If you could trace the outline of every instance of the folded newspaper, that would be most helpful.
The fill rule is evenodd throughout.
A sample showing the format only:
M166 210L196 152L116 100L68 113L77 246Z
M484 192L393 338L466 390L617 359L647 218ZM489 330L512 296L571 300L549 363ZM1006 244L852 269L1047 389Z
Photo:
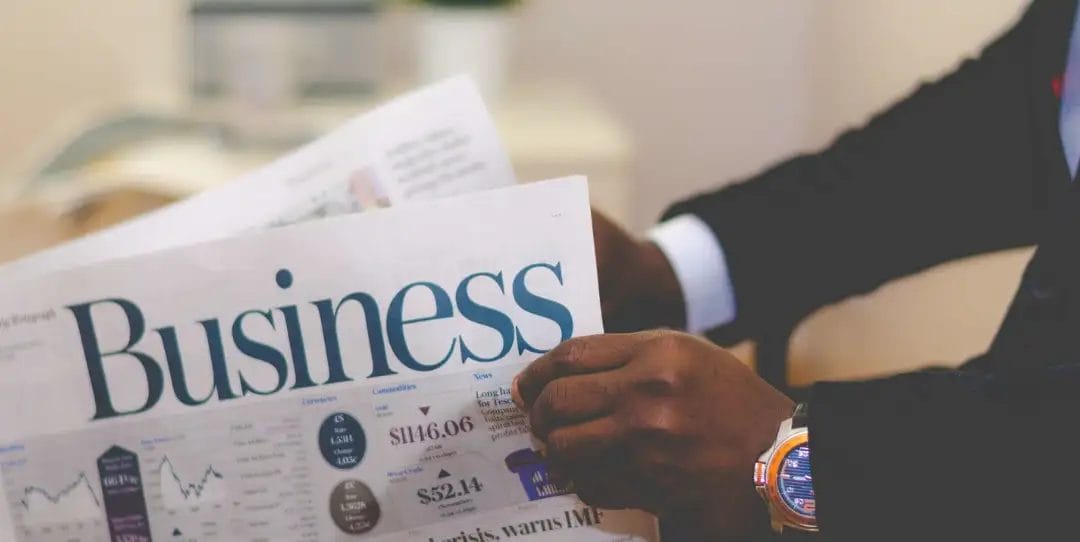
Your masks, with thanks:
M601 510L585 505L549 474L522 414L509 399L509 383L523 365L570 336L602 332L586 182L580 178L511 187L285 226L306 217L358 210L343 162L373 167L377 186L393 203L513 183L507 164L472 85L460 80L407 98L379 114L409 124L395 127L365 117L354 124L407 140L451 129L461 137L457 144L432 143L428 153L464 145L457 158L433 161L424 190L377 165L404 142L387 140L374 155L342 153L342 144L312 146L233 185L0 272L0 471L7 506L0 506L0 539L28 541L271 540L343 540L461 542L508 540L656 541L656 520L643 512ZM243 219L221 217L248 196L265 208L236 210ZM324 177L301 166L319 162L338 164ZM299 208L289 189L307 194ZM153 251L157 234L167 250Z

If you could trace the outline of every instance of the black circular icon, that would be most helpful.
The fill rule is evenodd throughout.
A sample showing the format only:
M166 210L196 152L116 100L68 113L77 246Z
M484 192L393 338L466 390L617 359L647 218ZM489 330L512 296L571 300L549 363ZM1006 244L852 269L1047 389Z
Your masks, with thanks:
M366 436L360 423L351 415L343 413L335 413L327 418L322 424L319 431L319 448L325 460L333 467L344 470L355 468L363 458L366 450Z
M348 534L362 534L372 530L377 524L380 518L381 512L379 504L370 488L365 484L357 480L347 480L338 484L333 491L330 500L330 513L334 522L340 530Z

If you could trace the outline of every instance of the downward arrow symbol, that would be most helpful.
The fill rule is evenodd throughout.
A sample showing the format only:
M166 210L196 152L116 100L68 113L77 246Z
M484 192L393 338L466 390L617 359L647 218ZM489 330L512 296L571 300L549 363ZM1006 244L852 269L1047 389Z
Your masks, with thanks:
M426 416L428 413L430 409L430 406L421 406L423 407L419 407L419 410Z

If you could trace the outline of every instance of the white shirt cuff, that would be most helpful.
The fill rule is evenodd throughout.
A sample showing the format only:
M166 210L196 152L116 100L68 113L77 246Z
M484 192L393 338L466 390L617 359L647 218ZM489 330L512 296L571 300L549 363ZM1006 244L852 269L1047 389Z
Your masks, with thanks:
M647 235L661 250L669 261L681 286L685 300L687 332L700 333L729 323L735 319L736 313L735 298L724 251L720 242L710 228L698 216L687 214L675 217L652 228Z

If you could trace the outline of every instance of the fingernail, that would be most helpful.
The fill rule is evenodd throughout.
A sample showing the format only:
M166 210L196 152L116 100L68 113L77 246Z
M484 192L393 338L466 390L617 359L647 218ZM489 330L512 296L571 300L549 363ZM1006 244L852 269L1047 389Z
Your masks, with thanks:
M517 405L520 410L525 410L525 406L521 397L519 386L519 380L520 376L515 376L512 382L511 389L511 395L513 402Z

